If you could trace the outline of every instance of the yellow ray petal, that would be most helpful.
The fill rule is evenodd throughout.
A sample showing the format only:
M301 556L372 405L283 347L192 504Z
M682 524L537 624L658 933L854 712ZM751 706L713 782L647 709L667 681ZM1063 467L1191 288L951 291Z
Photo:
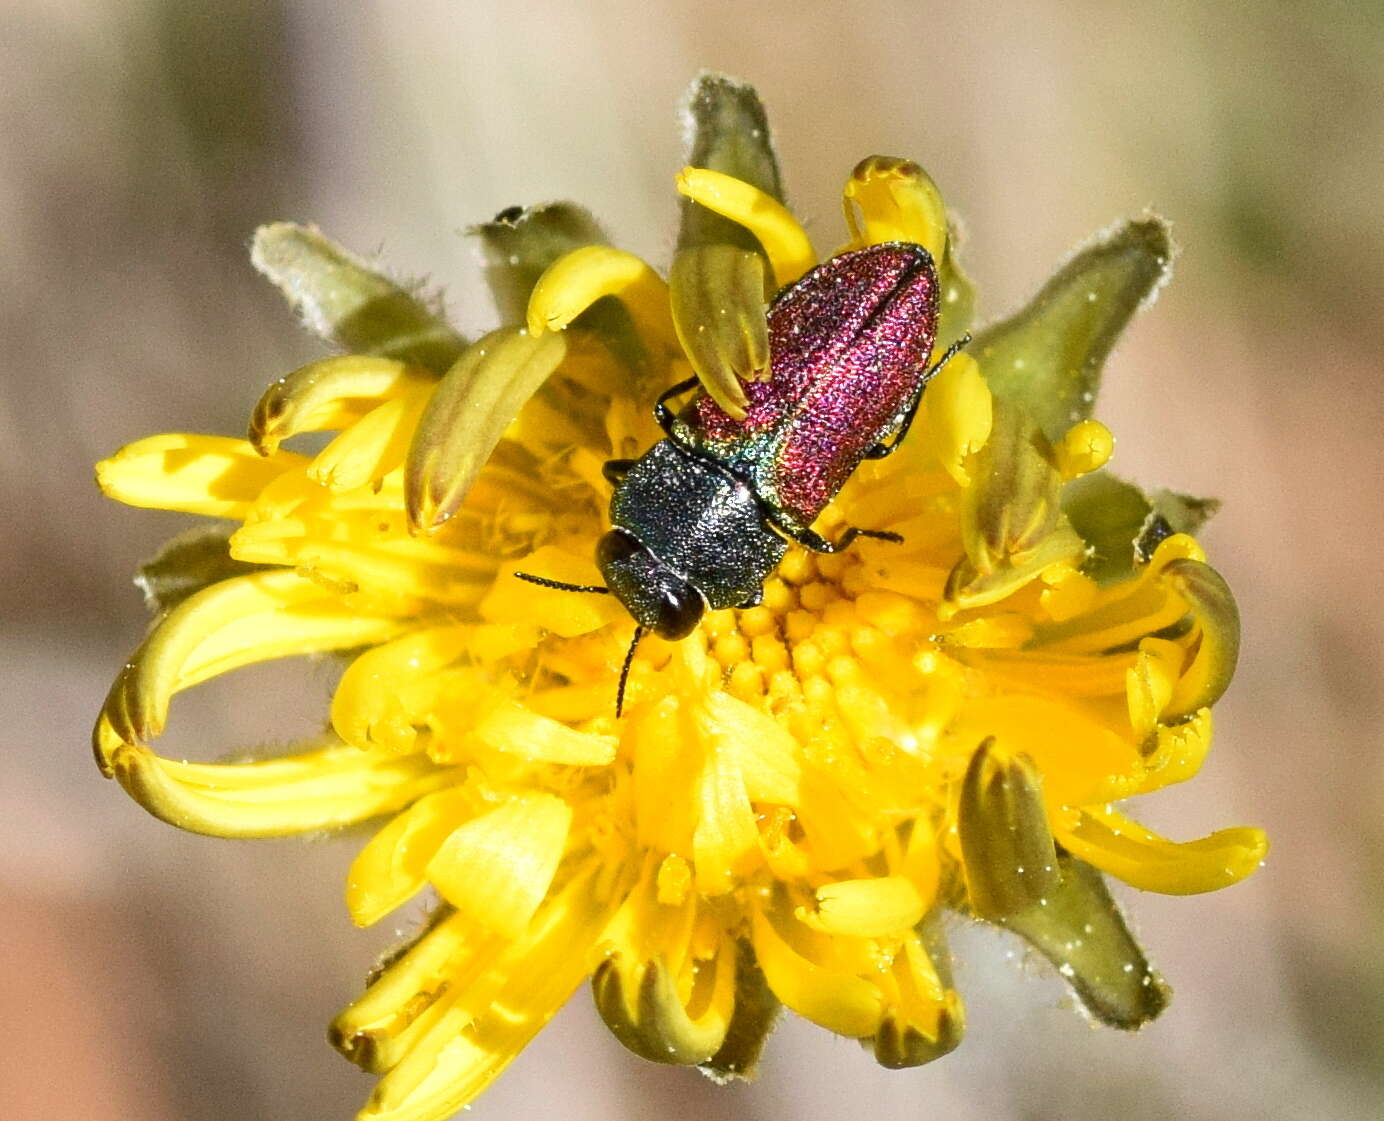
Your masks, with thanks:
M384 476L402 466L419 419L433 392L432 384L428 383L378 405L331 441L313 461L308 470L309 478L337 492L367 485L378 485Z
M639 717L629 736L632 752L635 820L639 844L645 848L690 856L696 817L695 800L685 797L669 798L668 792L693 790L702 766L702 753L683 719L683 708L677 697L667 697Z
M287 472L305 467L308 460L294 453L278 452L262 458L247 441L221 437L164 433L131 443L95 466L97 483L106 495L131 506L164 509L219 517L244 518L260 491Z
M472 733L480 743L531 762L575 766L606 766L615 759L616 737L580 731L536 712L515 701L501 700L492 706L475 726Z
M498 940L479 928L466 916L452 913L428 929L404 954L389 963L361 995L334 1018L329 1029L329 1040L346 1058L367 1071L386 1072L400 1061L413 1037L408 1031L445 994L466 986L490 963L488 955L499 952Z
M991 735L1008 754L1029 756L1043 776L1045 797L1050 804L1086 804L1126 796L1144 772L1138 750L1125 736L1118 735L1077 704L1058 699L1013 694L969 702L950 730L958 743L972 746Z
M915 454L926 452L935 457L945 471L961 486L969 486L968 458L983 448L990 435L992 423L992 397L975 360L965 353L955 354L928 384L923 397L918 418L920 429L904 447Z
M454 787L437 791L420 799L393 819L367 843L354 860L347 877L346 903L353 921L359 926L371 925L415 895L427 881L427 866L444 840L463 822L475 814L480 799L469 787Z
M548 794L529 792L515 795L498 807L460 826L444 841L427 866L427 877L447 900L478 923L512 939L520 936L545 896L562 856L572 818L572 810L563 800Z
M447 1017L438 1017L378 1085L357 1121L441 1121L483 1091L557 1011L591 968L591 950L613 908L609 900L593 897L590 877L585 875L542 909L528 935L495 961L487 977L493 979L486 1005L478 1009L466 1001L458 1003ZM472 985L468 992L477 993L484 987Z
M420 692L418 686L461 655L466 646L467 627L453 624L417 631L363 653L347 668L333 695L331 710L332 726L345 741L363 749L378 747L402 753L413 749L416 742L415 725L425 722L429 710L413 705Z
M930 908L937 899L942 877L940 851L936 832L928 816L920 815L913 820L901 861L892 866L900 874L907 876L914 885L925 907Z
M694 710L699 736L716 751L725 752L728 761L738 769L748 798L752 801L795 805L800 799L799 786L798 744L782 725L758 709L724 692L716 692L706 697Z
M350 609L362 607L371 613L408 615L426 613L430 607L473 607L483 599L495 573L496 558L481 552L428 547L420 541L390 536L387 530L371 529L372 519L351 517L339 512L335 519L321 518L307 524L288 520L244 526L231 537L231 553L234 558L264 564L290 565L303 576L343 597L353 596ZM347 540L333 540L329 535L342 536Z
M858 976L825 968L798 954L775 929L773 923L756 908L753 919L753 943L757 960L773 992L785 1005L805 1018L840 1035L861 1038L872 1036L879 1028L884 1009L883 999L878 988Z
M1091 609L1099 592L1099 586L1095 580L1082 572L1070 569L1057 569L1043 575L1046 586L1040 595L1040 603L1049 618L1055 622L1061 622L1075 617Z
M815 891L815 909L797 908L796 917L810 927L827 934L842 934L863 937L879 937L898 933L916 924L923 916L925 905L912 881L902 876L887 876L868 879L842 880L822 885Z
M723 747L707 750L697 793L699 815L693 837L693 852L698 890L709 895L723 894L734 886L736 877L744 872L757 847L758 831L746 787L744 773L730 748Z
M813 865L818 868L840 868L871 856L879 849L879 826L875 813L852 804L849 796L854 793L844 783L864 777L867 772L851 766L830 766L814 757L814 765L804 774L801 799L795 814ZM845 757L845 750L832 746L823 752L829 757Z
M981 649L958 647L950 651L957 660L1020 689L1044 690L1070 697L1117 696L1125 691L1138 656L1132 653L1113 655L1074 655L1048 652L1041 648L1029 650Z
M876 1061L890 1070L914 1067L934 1060L958 1047L965 1030L965 1011L958 992L947 987L917 935L913 934L903 940L902 952L896 955L889 977L897 986L896 1002L887 1011L872 1044Z
M747 228L761 244L773 270L777 287L788 285L814 266L817 259L807 234L788 209L768 194L737 178L708 169L685 167L676 179L677 190L684 196Z
M576 593L540 587L519 579L512 573L521 571L557 581L587 585L601 585L601 577L590 555L582 556L546 544L520 560L502 565L493 585L480 604L480 616L492 621L535 625L565 638L587 634L609 623L628 619L629 615L614 596Z
M1059 831L1061 843L1077 857L1139 889L1167 894L1192 894L1216 890L1232 885L1252 874L1260 865L1267 850L1267 839L1262 830L1242 827L1222 830L1191 842L1171 842L1112 809L1084 809L1072 825L1063 824Z
M1184 662L1183 649L1175 642L1151 637L1142 640L1133 665L1126 669L1125 693L1131 725L1141 745L1154 733L1158 720L1167 709ZM1100 659L1118 665L1127 663L1123 657Z
M1089 610L1077 616L1040 628L1035 643L1047 649L1069 653L1095 653L1136 642L1148 635L1179 621L1187 613L1188 605L1163 578L1165 568L1181 559L1204 561L1205 555L1196 541L1188 535L1175 534L1160 542L1152 558L1133 581L1122 581L1099 590Z
M1155 738L1146 760L1146 774L1132 793L1147 793L1165 786L1190 779L1198 772L1210 749L1213 736L1213 715L1211 709L1203 709L1190 719L1173 725L1159 725L1155 730Z

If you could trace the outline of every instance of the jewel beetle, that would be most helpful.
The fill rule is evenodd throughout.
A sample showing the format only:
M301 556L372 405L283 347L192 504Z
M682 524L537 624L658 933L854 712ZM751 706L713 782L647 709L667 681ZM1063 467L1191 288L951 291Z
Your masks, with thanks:
M937 329L939 284L936 266L927 249L908 242L888 242L841 254L816 267L776 295L767 313L771 372L767 380L745 383L745 415L735 418L703 393L675 412L668 403L696 388L697 378L674 384L659 397L653 411L666 436L637 459L608 461L604 475L613 485L609 530L598 543L596 560L607 585L573 585L522 572L517 576L544 587L616 595L638 624L620 678L617 714L634 649L645 630L674 641L690 635L707 609L754 606L791 541L823 554L840 551L861 535L899 542L894 533L850 526L833 542L817 534L810 526L863 460L883 458L898 448L913 421L926 383L968 339L962 337L933 367L928 364Z

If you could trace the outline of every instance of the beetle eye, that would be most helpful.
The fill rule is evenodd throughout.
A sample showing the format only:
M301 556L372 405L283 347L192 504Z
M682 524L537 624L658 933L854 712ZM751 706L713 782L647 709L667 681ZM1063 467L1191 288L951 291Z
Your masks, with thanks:
M597 554L597 565L603 570L639 556L648 556L647 551L642 544L626 533L618 529L614 529L603 535L598 543Z
M687 636L696 628L703 614L704 604L698 592L688 584L683 584L679 587L662 587L662 599L658 609L658 618L653 630L660 636L668 640L678 640Z

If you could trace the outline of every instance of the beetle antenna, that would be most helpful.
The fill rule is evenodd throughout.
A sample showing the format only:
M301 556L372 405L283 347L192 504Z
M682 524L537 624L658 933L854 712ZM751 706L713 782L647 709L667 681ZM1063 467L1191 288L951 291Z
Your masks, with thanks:
M627 682L636 648L645 631L642 626L636 625L633 637L624 659L618 683L616 715L618 719L622 714Z
M535 585L551 589L583 593L610 594L609 590L606 586L590 585L581 585L559 581L524 572L514 572L515 577Z
M972 342L972 335L966 331L951 344L940 358L925 371L924 378L925 383L941 371L951 358Z

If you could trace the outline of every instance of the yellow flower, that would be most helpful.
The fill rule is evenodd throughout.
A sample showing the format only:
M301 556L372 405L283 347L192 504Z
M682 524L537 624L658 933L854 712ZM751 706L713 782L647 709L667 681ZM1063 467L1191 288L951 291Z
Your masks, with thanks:
M279 225L260 232L255 255L322 332L373 353L318 361L274 383L254 411L248 440L168 434L133 443L97 467L102 490L122 502L234 520L237 528L178 539L141 577L163 614L115 682L94 733L100 765L150 812L182 828L223 836L275 836L388 817L352 864L345 895L352 919L371 925L430 887L442 900L432 921L332 1023L333 1043L380 1080L362 1118L441 1119L483 1090L589 974L599 1012L622 1043L651 1060L700 1066L715 1077L749 1076L780 1004L833 1032L865 1041L884 1066L917 1066L954 1048L963 1033L963 1004L950 984L943 915L969 915L1010 928L1050 957L1097 1019L1132 1029L1161 1011L1167 991L1128 933L1099 873L1152 892L1197 893L1236 883L1261 863L1263 834L1241 828L1178 844L1136 825L1114 803L1193 776L1210 745L1211 709L1233 672L1239 628L1231 593L1187 532L1202 507L1173 495L1148 496L1102 472L1114 439L1089 413L1097 372L1115 334L1167 271L1166 230L1152 219L1111 230L1066 266L1027 311L983 333L929 384L918 421L898 455L863 465L816 526L828 536L845 524L892 530L904 543L866 539L833 556L791 549L755 607L712 612L680 643L647 637L633 657L622 715L614 691L634 625L617 600L522 583L517 570L580 585L600 582L592 557L610 497L603 462L637 456L661 436L649 412L653 396L691 371L731 411L744 404L743 380L770 375L763 297L817 262L806 234L784 206L759 104L747 88L707 76L693 90L694 164L679 175L684 231L668 278L602 241L584 214L564 206L504 214L480 230L506 325L468 346L419 302L307 230ZM161 758L152 751L175 693L250 662L333 651L349 659L332 698L329 730L291 756L222 766ZM913 163L876 158L859 165L845 188L851 248L900 239L925 246L942 267L944 342L964 331L971 301L936 187ZM293 437L323 429L337 434L314 456L283 448Z

